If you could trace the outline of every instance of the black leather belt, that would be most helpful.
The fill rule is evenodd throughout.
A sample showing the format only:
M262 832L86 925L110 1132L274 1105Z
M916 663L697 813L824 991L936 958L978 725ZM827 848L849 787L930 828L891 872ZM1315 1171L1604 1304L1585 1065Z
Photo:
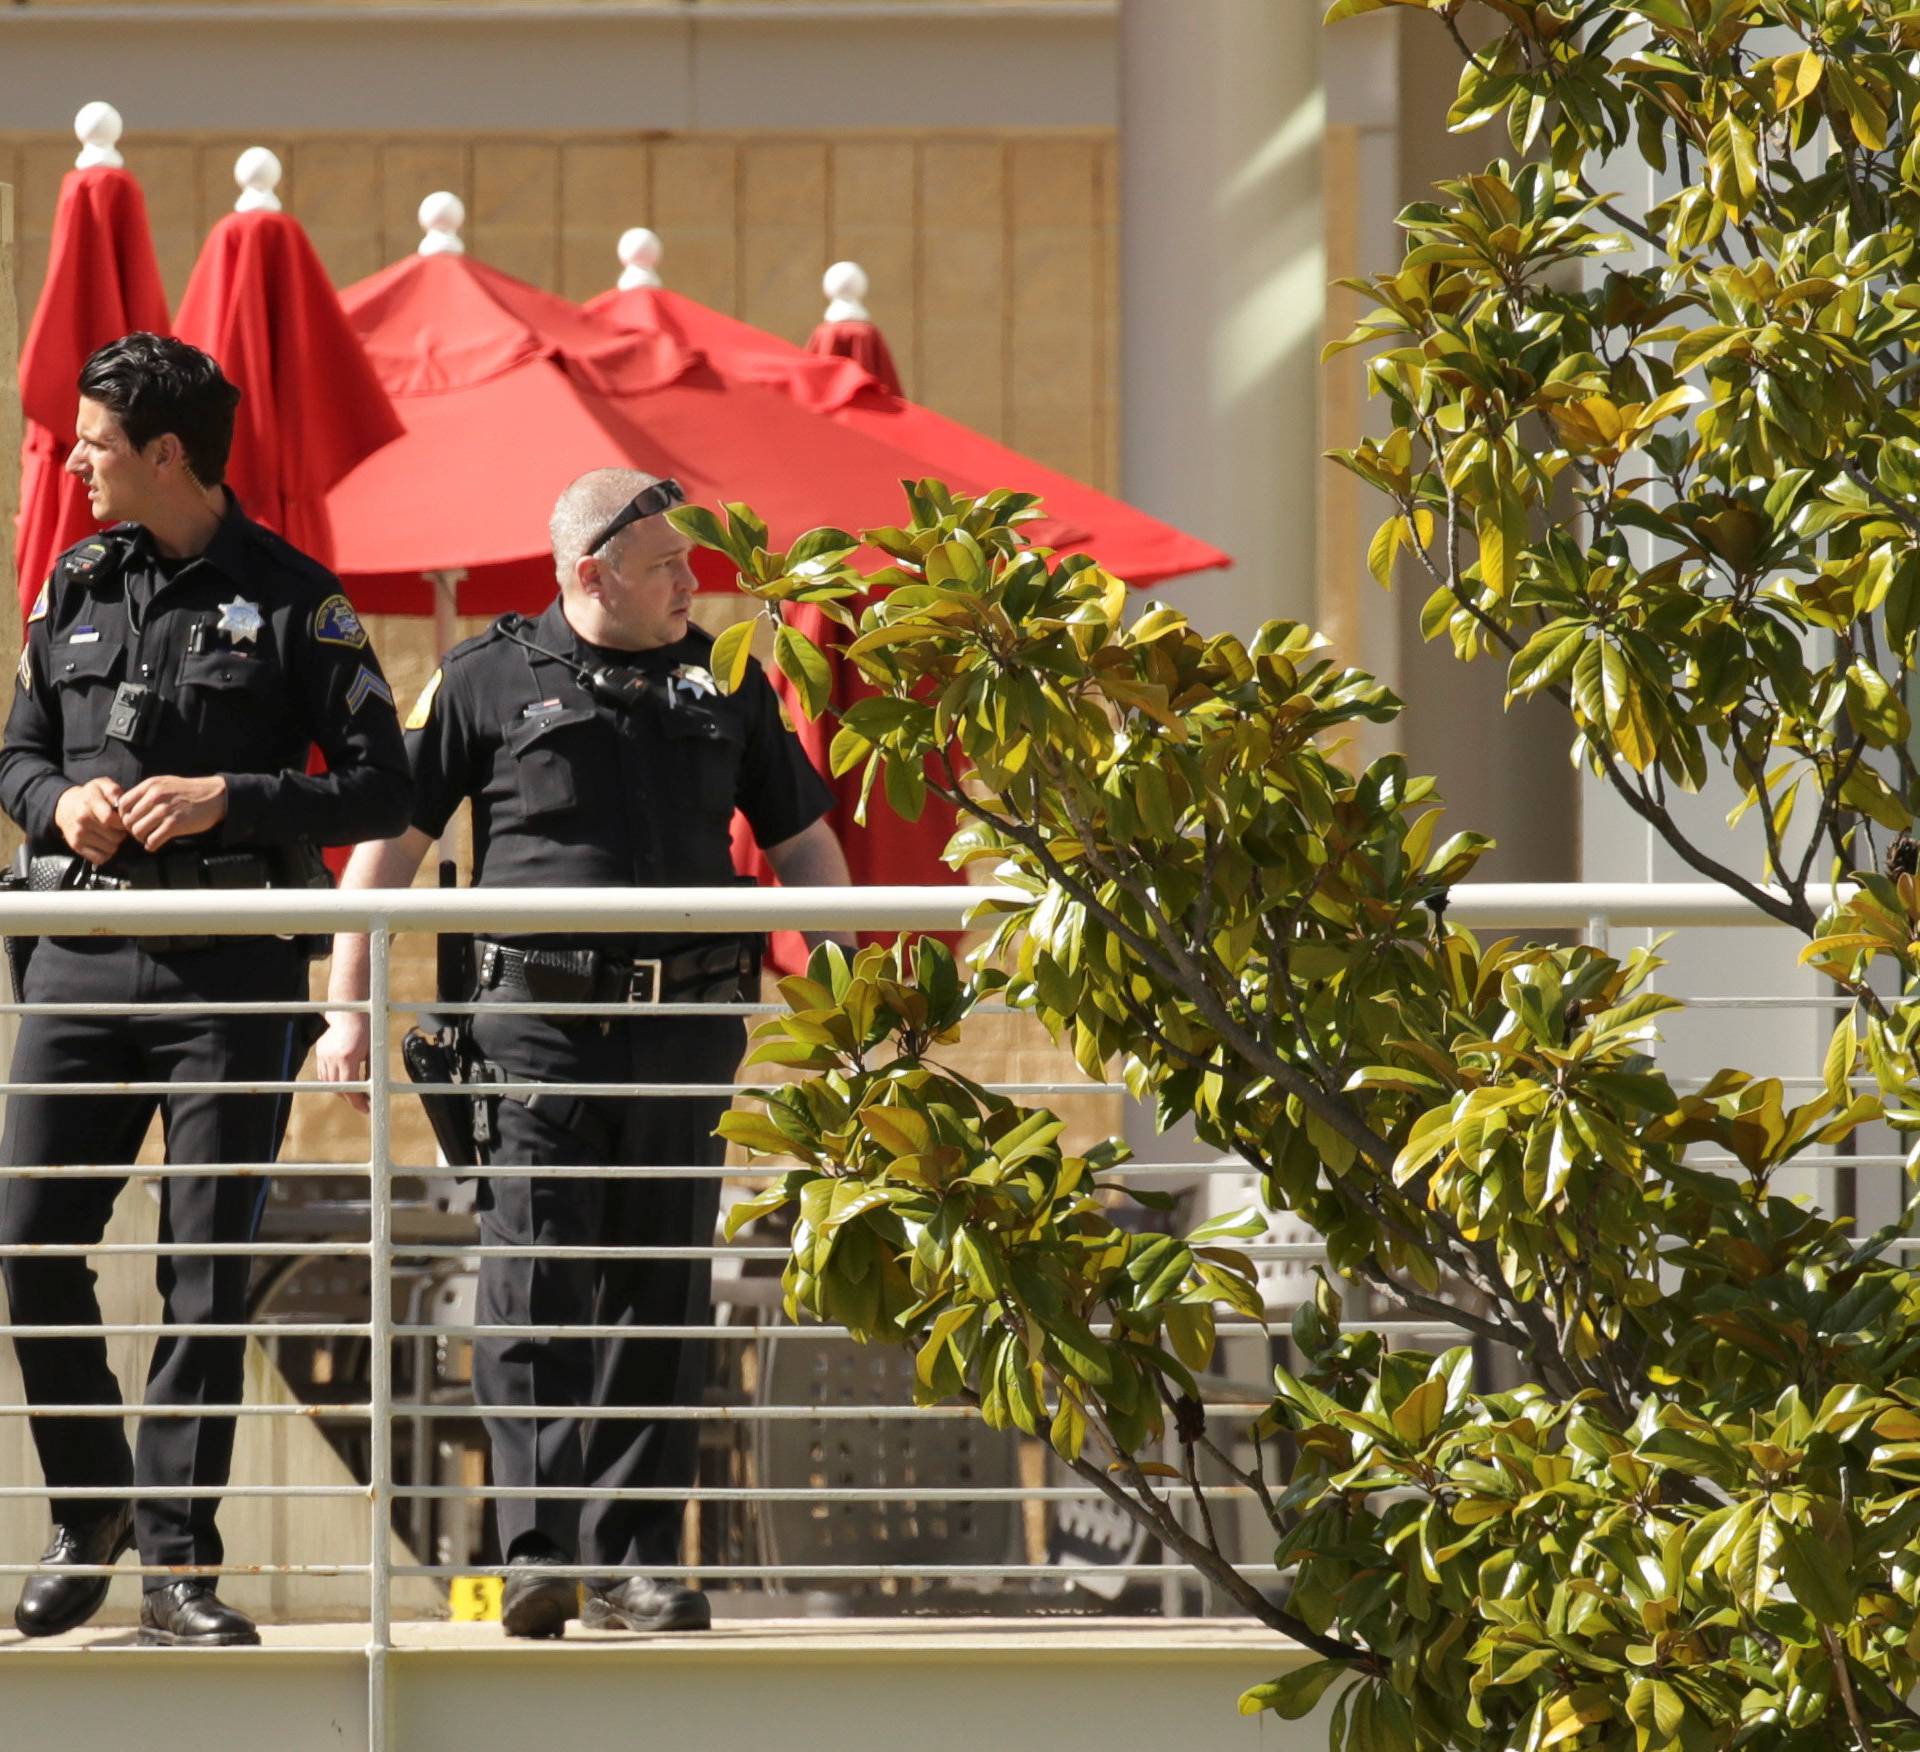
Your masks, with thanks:
M481 989L499 991L511 999L547 1003L624 1003L638 1005L692 1002L723 1003L756 996L761 954L761 939L724 937L654 958L619 957L595 950L527 950L487 940L476 940L476 972Z
M275 886L284 869L281 860L269 852L176 850L151 854L119 856L106 867L96 867L72 853L35 855L27 861L27 887L31 892L82 891L187 891L252 889ZM128 939L149 952L162 953L207 948L215 939L205 935L147 936Z
M106 868L87 867L71 881L46 884L96 890L155 890L250 889L274 886L280 865L260 852L202 852L183 851L152 854L138 858L116 860ZM35 864L85 863L80 859L35 858ZM30 882L38 888L37 870L30 868Z

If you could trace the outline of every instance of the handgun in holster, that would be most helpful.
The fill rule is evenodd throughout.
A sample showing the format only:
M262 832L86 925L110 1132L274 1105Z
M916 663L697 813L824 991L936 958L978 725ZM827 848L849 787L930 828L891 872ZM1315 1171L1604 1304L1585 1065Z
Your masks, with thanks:
M0 892L43 892L82 886L90 866L71 854L36 855L24 844L15 853L9 869L0 876ZM24 1001L24 982L28 964L39 938L32 936L7 936L0 939L0 950L4 955L14 1002Z
M496 1098L477 1092L502 1079L500 1072L476 1048L470 1016L426 1016L402 1038L402 1061L411 1080L423 1088L446 1087L448 1094L423 1094L420 1100L441 1152L450 1168L470 1168L480 1165L495 1136ZM445 1003L470 1002L475 990L472 939L467 935L443 934L436 939L436 1000ZM440 887L453 887L458 882L454 864L449 860L440 863Z

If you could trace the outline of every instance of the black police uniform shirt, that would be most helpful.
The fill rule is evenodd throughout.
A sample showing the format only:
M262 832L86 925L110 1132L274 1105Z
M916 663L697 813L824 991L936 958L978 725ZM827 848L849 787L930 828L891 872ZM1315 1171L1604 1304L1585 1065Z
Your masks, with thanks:
M150 775L226 776L228 809L221 825L176 847L203 850L263 848L303 841L337 846L400 833L407 823L412 790L392 696L364 629L331 572L249 518L229 494L230 505L205 552L182 561L162 559L144 527L121 524L61 554L32 609L0 759L0 808L23 828L35 852L68 851L54 821L55 804L66 789L104 774L125 788ZM126 682L146 686L158 697L143 747L107 735L116 691ZM325 757L325 772L307 771L315 744ZM131 841L118 857L139 856Z
M463 799L472 798L474 883L491 887L724 885L732 882L731 816L738 807L763 848L791 838L827 813L834 797L784 723L774 691L756 662L741 688L724 696L714 688L708 667L713 640L696 628L672 645L641 652L602 651L576 636L557 599L539 618L505 622L532 644L592 668L612 665L639 671L649 684L635 707L603 702L565 664L537 655L495 627L453 649L423 690L406 723L406 745L415 784L414 827L438 837ZM616 953L656 953L663 939L602 933L515 939L539 947L597 947Z

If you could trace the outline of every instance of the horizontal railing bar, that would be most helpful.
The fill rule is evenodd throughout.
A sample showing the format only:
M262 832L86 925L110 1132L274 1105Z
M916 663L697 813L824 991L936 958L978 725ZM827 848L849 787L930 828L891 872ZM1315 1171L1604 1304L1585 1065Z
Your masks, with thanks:
M0 1324L0 1335L9 1338L56 1339L90 1337L172 1336L177 1337L239 1337L276 1340L292 1337L373 1337L371 1323L314 1322L290 1321L283 1323L265 1321L249 1323L165 1322L38 1325L27 1323Z
M661 1340L701 1339L758 1342L794 1338L842 1341L853 1337L845 1325L607 1324L403 1324L392 1327L389 1336L394 1340L433 1338L551 1338ZM0 1337L42 1339L155 1336L256 1338L260 1341L326 1337L373 1337L372 1324L292 1319L283 1322L268 1320L246 1323L166 1322L78 1324L0 1323ZM1401 1336L1462 1331L1460 1324L1442 1321L1355 1321L1342 1323L1345 1332ZM1239 1318L1216 1320L1219 1334L1254 1336L1271 1332L1271 1324ZM1096 1336L1111 1337L1118 1329L1110 1323L1096 1323L1090 1328Z
M329 1094L347 1092L365 1093L371 1086L367 1081L327 1083L286 1079L232 1080L155 1080L43 1082L0 1082L0 1095L97 1096L211 1094Z
M457 1260L499 1258L663 1260L784 1259L791 1255L788 1247L714 1244L698 1246L538 1246L396 1242L391 1247L396 1258ZM365 1242L250 1241L189 1243L0 1243L0 1258L169 1257L365 1257L372 1245ZM1243 1243L1234 1248L1252 1260L1319 1260L1325 1248L1313 1243Z
M845 1325L782 1324L772 1325L669 1325L568 1324L534 1325L427 1324L395 1325L392 1338L556 1338L668 1340L688 1338L758 1343L792 1339L851 1340L852 1334ZM1465 1330L1456 1323L1437 1321L1353 1321L1342 1322L1343 1332L1404 1336ZM1216 1320L1216 1330L1223 1335L1248 1337L1269 1333L1272 1325L1243 1318ZM322 1328L293 1325L255 1330L263 1336L297 1335ZM1104 1321L1089 1328L1098 1337L1111 1337L1117 1329ZM15 1331L25 1334L43 1329L0 1327L0 1333ZM186 1333L207 1329L173 1326L162 1330ZM725 1301L725 1294L716 1294L716 1301Z
M535 1176L543 1180L588 1179L668 1180L777 1180L798 1166L688 1165L543 1166L536 1169L524 1164L472 1165L395 1162L391 1172L399 1179L460 1180ZM48 1165L0 1167L0 1180L56 1177L158 1179L205 1177L240 1177L290 1179L334 1177L364 1179L372 1172L367 1162L293 1164L279 1163L206 1164ZM1258 1177L1258 1169L1232 1161L1200 1163L1134 1163L1098 1170L1102 1184L1125 1184L1144 1177ZM1847 1156L1810 1154L1796 1157L1785 1166L1798 1169L1817 1167L1889 1168L1906 1166L1904 1155L1870 1154ZM1733 1156L1688 1156L1694 1167L1728 1168L1741 1166Z
M1731 995L1709 996L1686 996L1673 992L1689 1009L1826 1010L1849 1006L1853 1000L1844 996L1831 995L1819 996L1745 996Z
M501 1081L484 1085L478 1092L489 1098L500 1096L514 1097L563 1092L569 1096L667 1099L737 1097L753 1094L767 1086L754 1083L624 1083ZM993 1083L982 1085L994 1093L1009 1096L1115 1096L1128 1094L1125 1083L1063 1082ZM363 1090L367 1085L344 1082L332 1083L303 1082L295 1086L302 1093L336 1093ZM447 1089L395 1083L393 1094L414 1097L447 1093ZM176 1083L161 1087L179 1090L190 1086ZM66 1090L79 1089L79 1085L54 1086ZM0 1094L9 1087L0 1083Z
M102 1016L182 1014L196 1016L243 1015L312 1015L340 1011L370 1013L371 1005L365 1000L330 1002L326 1000L211 1000L199 999L130 1001L122 1003L92 1002L0 1002L0 1015L25 1016Z
M366 1178L371 1171L368 1163L285 1164L256 1162L231 1164L188 1164L78 1165L47 1164L16 1167L0 1167L0 1180L46 1178L93 1178L156 1179L207 1177L218 1178L234 1177L292 1179L339 1176ZM412 1170L395 1167L401 1177L446 1176L455 1171L442 1168Z
M377 926L396 932L482 931L496 935L761 933L772 930L831 931L955 930L984 901L1031 906L1035 897L1017 889L955 886L559 888L433 888L329 890L221 890L214 910L205 891L0 893L0 935L86 936L364 933ZM1450 891L1449 920L1470 925L1582 928L1598 917L1614 928L1653 926L1780 928L1780 923L1714 883L1474 883ZM1805 896L1816 911L1832 903L1834 888L1810 883Z
M395 933L473 932L510 938L554 934L644 935L755 934L776 930L831 931L956 930L979 901L997 894L1029 904L1032 898L1011 891L958 885L764 888L729 885L709 887L517 887L318 890L280 889L219 890L214 908L206 891L13 892L0 894L0 934L88 937L366 933L377 926Z
M278 1079L220 1080L158 1080L39 1082L0 1082L0 1095L94 1096L270 1093L326 1096L369 1092L372 1086L368 1079L331 1081ZM735 1097L753 1094L765 1085L746 1083L629 1083L502 1081L483 1086L485 1097L515 1097L561 1092L574 1097L666 1099ZM1127 1094L1124 1083L1034 1082L984 1085L996 1093L1012 1096L1094 1096ZM395 1082L391 1093L416 1098L450 1093L448 1086L426 1086Z
M459 1405L397 1402L390 1407L391 1416L427 1419L471 1418L561 1420L647 1419L657 1421L697 1421L708 1418L719 1422L968 1420L980 1415L975 1407L965 1405L920 1407L895 1403L876 1405L669 1406ZM38 1405L0 1404L0 1417L50 1418L205 1417L269 1416L366 1420L375 1409L367 1403L317 1404L163 1405L139 1402L113 1405L87 1403ZM1205 1411L1250 1415L1266 1412L1270 1406L1248 1402L1208 1401Z
M365 1257L371 1250L369 1243L336 1241L318 1242L283 1242L253 1241L221 1243L61 1243L0 1245L0 1258L18 1257L41 1258L146 1256L151 1257Z
M473 1575L534 1575L557 1578L691 1577L699 1580L828 1578L841 1580L1000 1579L1072 1580L1091 1576L1174 1577L1201 1580L1192 1566L1182 1563L1104 1563L1081 1565L1015 1563L973 1565L917 1563L885 1564L770 1564L634 1566L564 1564L509 1566L504 1564L412 1565L395 1563L392 1576L444 1579ZM1242 1576L1270 1578L1289 1573L1270 1563L1236 1563L1233 1568ZM63 1566L61 1574L90 1572Z
M334 1578L353 1575L371 1575L371 1565L360 1563L317 1564L197 1564L153 1565L124 1562L118 1565L0 1563L0 1576L29 1576L53 1573L62 1576L305 1576Z
M300 1403L282 1404L258 1404L254 1403L182 1405L137 1402L122 1404L76 1403L35 1405L0 1404L0 1417L51 1418L121 1418L132 1417L175 1418L281 1417L314 1419L350 1417L361 1419L370 1417L374 1407L365 1403L337 1404Z
M979 1417L978 1408L968 1405L916 1406L908 1404L785 1404L758 1406L713 1406L661 1405L618 1407L450 1405L395 1402L391 1409L394 1417L481 1418L505 1421L639 1419L658 1421L780 1422L801 1421L965 1421ZM1259 1415L1271 1409L1270 1404L1241 1401L1205 1401L1202 1408L1210 1414Z
M465 1259L516 1258L666 1260L787 1259L791 1249L774 1245L648 1246L415 1244L396 1239L392 1247L396 1257ZM1319 1260L1325 1256L1322 1243L1225 1242L1217 1243L1255 1260ZM10 1250L0 1246L0 1257Z
M1080 1501L1105 1500L1103 1492L1092 1486L924 1487L635 1487L479 1486L443 1485L394 1487L395 1497L428 1500L519 1500L753 1503L766 1502L802 1504L907 1502L911 1504ZM1209 1500L1253 1499L1257 1493L1248 1485L1202 1485L1201 1494ZM1169 1480L1181 1499L1191 1500L1192 1490Z
M370 1495L370 1485L236 1485L214 1486L135 1485L111 1487L62 1485L57 1494L63 1499L123 1501L187 1499L262 1498L344 1498L366 1500ZM0 1486L0 1499L44 1499L50 1494L46 1486Z

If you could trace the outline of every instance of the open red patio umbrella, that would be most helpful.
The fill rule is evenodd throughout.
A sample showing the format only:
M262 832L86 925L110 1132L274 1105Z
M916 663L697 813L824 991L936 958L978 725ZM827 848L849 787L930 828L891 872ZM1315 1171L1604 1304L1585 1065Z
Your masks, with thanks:
M62 183L54 218L47 274L20 355L19 380L25 423L16 547L17 589L23 613L30 607L58 553L98 528L83 485L63 468L73 444L78 374L87 357L100 346L133 331L167 332L168 313L143 195L115 148L122 131L120 115L105 103L90 103L80 111L74 128L84 147Z
M749 502L768 522L772 541L783 544L821 524L857 529L898 519L902 480L919 472L918 460L883 441L809 413L780 391L721 374L697 351L658 331L632 332L596 319L569 302L467 258L457 247L407 258L344 290L342 303L405 427L405 436L358 467L330 495L340 572L368 611L423 612L432 604L426 573L463 571L458 606L469 614L539 608L555 590L547 539L548 514L561 488L590 467L624 464L680 479L693 503ZM721 557L701 552L695 563L705 588L732 589L733 570Z
M175 332L215 358L242 393L227 478L249 515L330 568L336 556L326 494L358 464L402 435L403 429L304 230L274 195L282 170L274 153L256 146L241 155L234 173L242 191L235 210L218 220L202 247L177 315Z
M779 385L797 399L830 414L835 423L886 442L915 459L917 475L941 478L956 486L968 480L1040 494L1046 517L1032 526L1032 538L1046 546L1092 552L1104 567L1137 588L1233 564L1222 550L889 390L857 361L824 356L704 307L659 285L652 266L658 259L658 240L636 229L622 239L623 258L633 256L618 287L587 302L589 313L634 333L669 333L702 350L717 370ZM653 242L636 250L641 235Z

